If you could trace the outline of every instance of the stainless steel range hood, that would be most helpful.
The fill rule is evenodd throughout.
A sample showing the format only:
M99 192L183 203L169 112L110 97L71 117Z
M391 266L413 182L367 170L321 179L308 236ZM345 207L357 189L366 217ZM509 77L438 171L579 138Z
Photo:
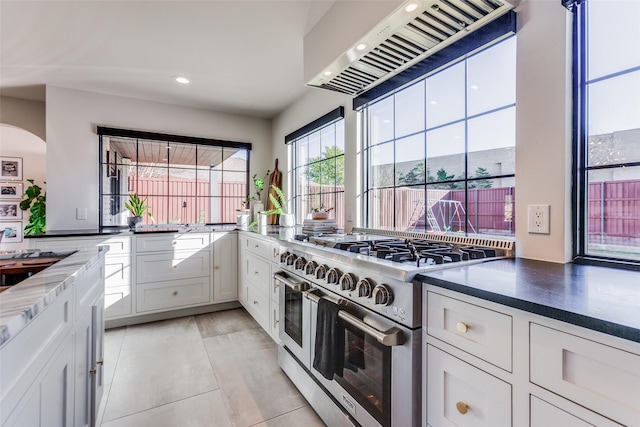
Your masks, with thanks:
M469 34L515 7L520 0L413 0L405 3L376 26L339 57L308 82L308 85L352 95L357 95L388 79ZM417 6L415 10L411 10L411 5Z

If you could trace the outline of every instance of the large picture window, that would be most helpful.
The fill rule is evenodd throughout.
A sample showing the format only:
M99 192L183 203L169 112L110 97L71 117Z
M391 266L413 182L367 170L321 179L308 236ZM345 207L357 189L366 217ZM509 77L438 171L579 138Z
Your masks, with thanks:
M250 144L107 128L99 128L100 154L100 227L125 226L129 214L124 205L130 194L137 193L147 203L150 216L143 217L143 224L171 224L236 223L236 212L247 193Z
M516 37L512 36L479 52L467 56L384 98L367 105L360 113L364 130L364 158L366 163L364 185L366 222L368 227L439 233L448 232L513 236L515 232L514 204L515 200L515 95Z
M292 160L293 190L293 202L297 223L302 224L304 220L315 209L323 208L329 210L329 218L334 218L340 228L344 228L345 209L344 196L344 172L345 161L344 156L345 150L344 111L341 107L287 137L286 142L290 144L290 156Z
M640 261L640 50L637 45L640 35L640 2L624 0L589 0L575 5L574 42L576 85L576 142L575 146L577 171L576 175L576 251L578 256Z

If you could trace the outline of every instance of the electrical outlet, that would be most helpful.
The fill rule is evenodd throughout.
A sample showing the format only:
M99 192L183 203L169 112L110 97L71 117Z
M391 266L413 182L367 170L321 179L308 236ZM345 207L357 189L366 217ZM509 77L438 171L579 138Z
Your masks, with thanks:
M549 215L550 217L550 205L528 205L528 232L531 234L550 234Z
M87 208L79 207L77 208L76 209L76 219L79 220L87 220Z

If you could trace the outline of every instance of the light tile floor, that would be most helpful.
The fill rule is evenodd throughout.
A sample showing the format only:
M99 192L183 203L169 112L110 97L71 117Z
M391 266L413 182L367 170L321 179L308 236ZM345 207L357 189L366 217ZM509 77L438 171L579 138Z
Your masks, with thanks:
M325 426L277 364L277 345L242 308L220 312L107 330L105 338L105 391L98 419L102 427L183 427L235 426L240 427Z

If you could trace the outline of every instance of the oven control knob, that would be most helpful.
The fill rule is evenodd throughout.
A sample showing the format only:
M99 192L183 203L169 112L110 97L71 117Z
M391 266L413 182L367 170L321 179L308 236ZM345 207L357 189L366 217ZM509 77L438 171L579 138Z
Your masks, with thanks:
M302 270L304 269L307 262L305 258L301 257L297 257L294 262L294 268L297 270Z
M281 254L280 255L280 263L285 264L287 257L291 254L287 251L286 251Z
M293 265L295 260L298 257L294 254L289 254L286 258L285 263L287 266L291 266Z
M356 285L356 290L357 296L362 297L368 298L371 297L373 286L374 288L375 284L371 279L366 278L358 281Z
M386 285L380 284L382 285L377 285L373 288L372 297L374 301L374 304L381 305L388 305L392 303L393 299L393 295L390 289Z
M315 275L316 279L320 280L324 280L326 278L329 267L325 265L320 265L316 268L315 273Z
M314 261L308 261L305 266L304 269L305 274L308 275L314 275L317 267L318 266L316 262Z
M339 281L342 274L340 270L336 268L331 268L327 271L326 276L326 282L329 284L338 284Z
M344 273L340 278L340 289L344 291L351 291L355 290L357 279L355 275L351 273Z

